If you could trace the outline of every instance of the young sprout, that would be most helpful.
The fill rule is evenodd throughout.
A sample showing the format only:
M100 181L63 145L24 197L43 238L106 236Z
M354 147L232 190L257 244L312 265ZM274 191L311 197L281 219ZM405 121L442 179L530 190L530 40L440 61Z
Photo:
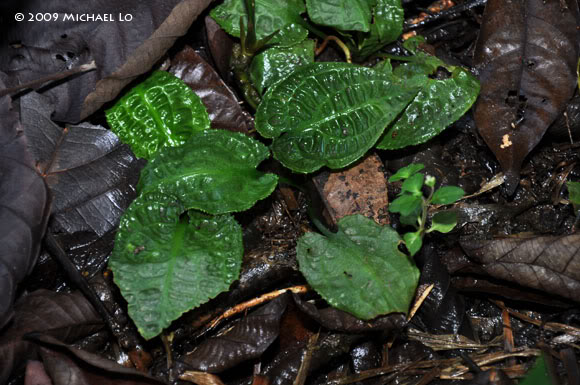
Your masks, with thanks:
M427 219L428 207L433 204L444 205L455 203L464 196L464 192L461 188L454 186L445 186L435 190L434 188L436 181L435 177L417 172L424 168L424 164L411 164L398 170L394 175L389 178L389 182L403 181L400 194L389 206L389 211L401 214L400 223L415 227L415 231L404 233L403 238L406 246L412 256L416 254L421 248L424 235L433 231L447 233L453 229L457 223L456 213L452 211L439 211L431 218L431 226L427 228ZM427 186L428 192L426 196L423 192L423 186Z

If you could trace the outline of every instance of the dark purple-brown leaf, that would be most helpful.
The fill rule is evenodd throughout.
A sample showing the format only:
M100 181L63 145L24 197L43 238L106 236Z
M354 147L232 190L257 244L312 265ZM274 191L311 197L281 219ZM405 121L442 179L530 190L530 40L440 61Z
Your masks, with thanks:
M8 322L12 314L12 305L15 297L17 285L35 266L39 251L40 245L46 226L50 207L48 193L45 183L35 169L33 159L27 149L27 139L24 135L17 113L12 110L12 104L9 96L0 98L0 294L0 329ZM0 88L4 88L1 80Z
M37 167L45 178L53 197L51 217L49 229L66 249L74 249L71 257L78 267L91 273L99 269L112 249L112 238L122 214L136 195L135 187L139 176L140 164L127 146L123 145L113 133L105 128L84 123L79 125L62 128L55 124L50 118L53 109L45 96L31 93L21 98L21 111L23 128L29 140L29 148L35 159ZM101 242L104 237L107 241Z
M245 111L241 107L235 95L211 66L199 55L190 47L186 46L183 50L178 53L172 61L169 71L182 80L200 97L207 110L210 117L212 128L231 130L230 131L247 133L252 128L253 124L251 116Z
M293 294L294 301L300 310L324 327L330 330L354 333L374 332L378 331L389 332L394 332L403 328L406 324L406 318L404 314L400 313L395 313L384 316L380 316L370 321L364 321L357 318L346 312L331 307L327 307L323 309L319 309L313 304L308 302L302 301L298 295Z
M280 320L286 308L289 296L285 294L254 311L239 321L233 328L221 335L209 339L200 345L191 353L183 357L181 361L190 369L214 373L218 373L233 367L242 362L260 356L278 336L280 331Z
M527 154L538 144L548 127L560 114L573 94L576 86L576 66L578 54L578 33L577 29L578 7L576 0L556 1L532 0L488 0L474 56L474 64L478 67L481 90L475 109L475 119L480 133L500 163L506 175L506 185L509 193L513 193L519 181L520 168Z
M35 334L28 338L41 345L40 352L46 371L50 374L54 385L91 385L95 384L104 385L161 385L166 383L131 368L127 368L97 355L70 346L49 335Z
M212 0L166 0L151 2L132 0L117 2L93 0L80 3L63 0L46 1L41 0L13 2L0 5L0 13L6 16L0 28L0 70L7 72L16 85L76 66L96 61L97 69L55 86L46 92L55 104L55 120L71 122L78 122L97 110L105 103L114 99L123 88L137 77L149 71L173 44L177 38L185 34L194 20L210 4ZM29 21L29 14L50 17L48 21ZM22 12L26 18L20 22L14 21L15 12ZM75 16L84 18L76 21ZM86 19L91 14L93 19Z
M519 238L508 238L491 240L462 242L462 246L469 257L482 265L486 272L495 278L506 280L523 286L541 290L547 293L558 295L578 301L578 293L580 293L580 234L573 234L564 236L544 236L525 239Z
M25 334L33 332L49 333L60 340L71 342L98 330L102 327L101 320L89 302L79 293L66 294L53 292L45 290L39 290L20 298L15 305L15 316L11 323L0 334L0 384L5 384L12 370L17 370L25 364L27 359L37 357L37 348L35 344L22 338Z

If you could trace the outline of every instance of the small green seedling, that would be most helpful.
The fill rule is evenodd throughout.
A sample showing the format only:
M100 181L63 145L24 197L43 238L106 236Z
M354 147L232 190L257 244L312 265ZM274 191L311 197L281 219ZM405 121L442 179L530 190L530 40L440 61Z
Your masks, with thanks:
M574 210L575 214L578 216L580 208L580 182L576 182L568 181L566 184L569 194L569 199L570 203L572 203Z
M464 192L461 188L454 186L445 186L435 190L434 187L436 182L435 177L417 172L424 168L424 164L412 164L398 170L394 175L389 178L389 182L403 181L400 194L389 206L389 211L401 214L400 223L414 227L416 231L404 233L403 238L407 248L413 257L421 248L424 235L433 231L444 233L450 232L457 224L456 212L448 211L437 212L432 218L430 227L426 229L428 207L433 204L444 205L455 203L464 196ZM428 189L428 195L424 196L423 189L424 184Z

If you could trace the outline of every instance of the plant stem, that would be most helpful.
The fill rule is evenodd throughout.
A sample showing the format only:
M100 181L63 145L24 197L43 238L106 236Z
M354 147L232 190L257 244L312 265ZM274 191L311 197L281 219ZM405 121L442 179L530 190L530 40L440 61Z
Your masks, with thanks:
M349 49L338 37L334 36L330 35L332 36L327 36L322 43L316 50L315 55L319 55L325 49L327 45L330 40L334 41L343 51L345 55L346 61L348 63L352 63L351 54Z

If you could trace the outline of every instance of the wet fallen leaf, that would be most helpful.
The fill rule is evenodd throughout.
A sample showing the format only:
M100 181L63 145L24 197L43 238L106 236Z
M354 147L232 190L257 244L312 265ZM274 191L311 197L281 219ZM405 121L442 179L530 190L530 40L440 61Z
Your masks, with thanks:
M209 4L212 0L164 0L149 4L134 0L121 3L107 2L91 2L84 5L80 14L78 4L60 0L47 2L38 0L24 3L16 10L26 15L37 15L40 9L43 15L54 18L45 22L27 21L15 22L13 17L8 17L0 35L0 70L7 72L16 84L22 83L84 63L96 62L98 69L53 87L46 92L55 104L55 119L70 122L80 121L98 109L106 102L114 99L123 88L138 76L147 72L173 44L177 38L185 34L193 21ZM77 15L101 15L93 20L74 20ZM66 20L65 15L72 17Z
M468 320L465 316L466 308L463 297L459 295L456 289L450 285L450 276L445 266L441 262L439 258L431 244L426 244L421 251L416 257L417 263L421 270L421 276L419 281L419 285L435 284L433 288L422 304L412 322L421 324L427 330L433 333L440 334L460 334L472 338L472 331Z
M21 99L22 123L26 134L29 138L29 148L35 159L37 167L45 179L51 191L53 201L49 231L53 233L65 248L74 250L71 256L77 265L84 268L86 264L90 265L89 272L94 272L105 263L105 259L112 249L112 239L111 234L115 232L122 214L136 195L135 187L141 166L127 146L123 145L113 133L103 127L85 123L75 126L61 128L50 119L52 109L46 96L32 93ZM95 246L102 237L110 238L108 242Z
M469 257L479 263L486 272L495 278L517 283L523 286L541 290L551 294L556 294L577 301L580 290L580 234L559 236L542 236L525 239L515 237L491 240L473 241L462 241L461 245Z
M331 307L320 309L316 307L313 303L302 301L298 295L293 294L293 298L299 309L321 325L330 330L354 333L373 332L377 331L392 332L402 329L406 323L406 319L405 315L401 313L397 313L384 316L380 316L370 321L364 321L355 317L348 313L338 309Z
M260 357L263 353L278 336L280 329L280 319L286 308L288 296L283 295L258 309L242 319L233 327L221 335L209 339L200 345L191 353L184 356L181 360L187 368L212 373L218 373L235 366L241 362L254 358Z
M102 327L101 320L87 300L79 293L66 294L53 292L45 290L39 290L20 298L15 305L15 315L12 323L0 335L0 381L3 385L12 371L20 369L25 363L27 359L35 357L37 353L35 344L22 338L26 333L37 332L49 333L54 337L70 342L96 331Z
M132 368L127 368L104 358L99 355L87 352L68 345L49 335L34 334L27 337L41 346L40 353L45 368L52 379L54 385L91 385L95 384L104 385L162 385L166 383Z
M520 168L526 156L538 144L548 127L564 109L576 86L576 63L578 55L578 32L576 27L579 14L577 1L551 1L535 0L517 1L489 0L485 9L484 18L474 56L474 62L479 70L481 92L475 110L475 119L480 133L500 163L506 175L506 186L509 193L513 193L518 184Z
M240 105L237 98L233 92L210 65L198 54L190 47L186 46L183 50L178 53L173 59L169 71L182 80L200 97L207 110L210 117L212 128L225 129L230 131L247 133L253 126L253 122L252 118Z
M31 272L36 263L40 246L40 242L44 234L50 208L47 186L35 169L33 159L27 148L28 142L24 135L16 112L12 110L11 99L6 95L0 99L0 246L0 294L0 329L8 322L12 315L12 304L15 298L18 283ZM0 80L0 88L4 87Z

